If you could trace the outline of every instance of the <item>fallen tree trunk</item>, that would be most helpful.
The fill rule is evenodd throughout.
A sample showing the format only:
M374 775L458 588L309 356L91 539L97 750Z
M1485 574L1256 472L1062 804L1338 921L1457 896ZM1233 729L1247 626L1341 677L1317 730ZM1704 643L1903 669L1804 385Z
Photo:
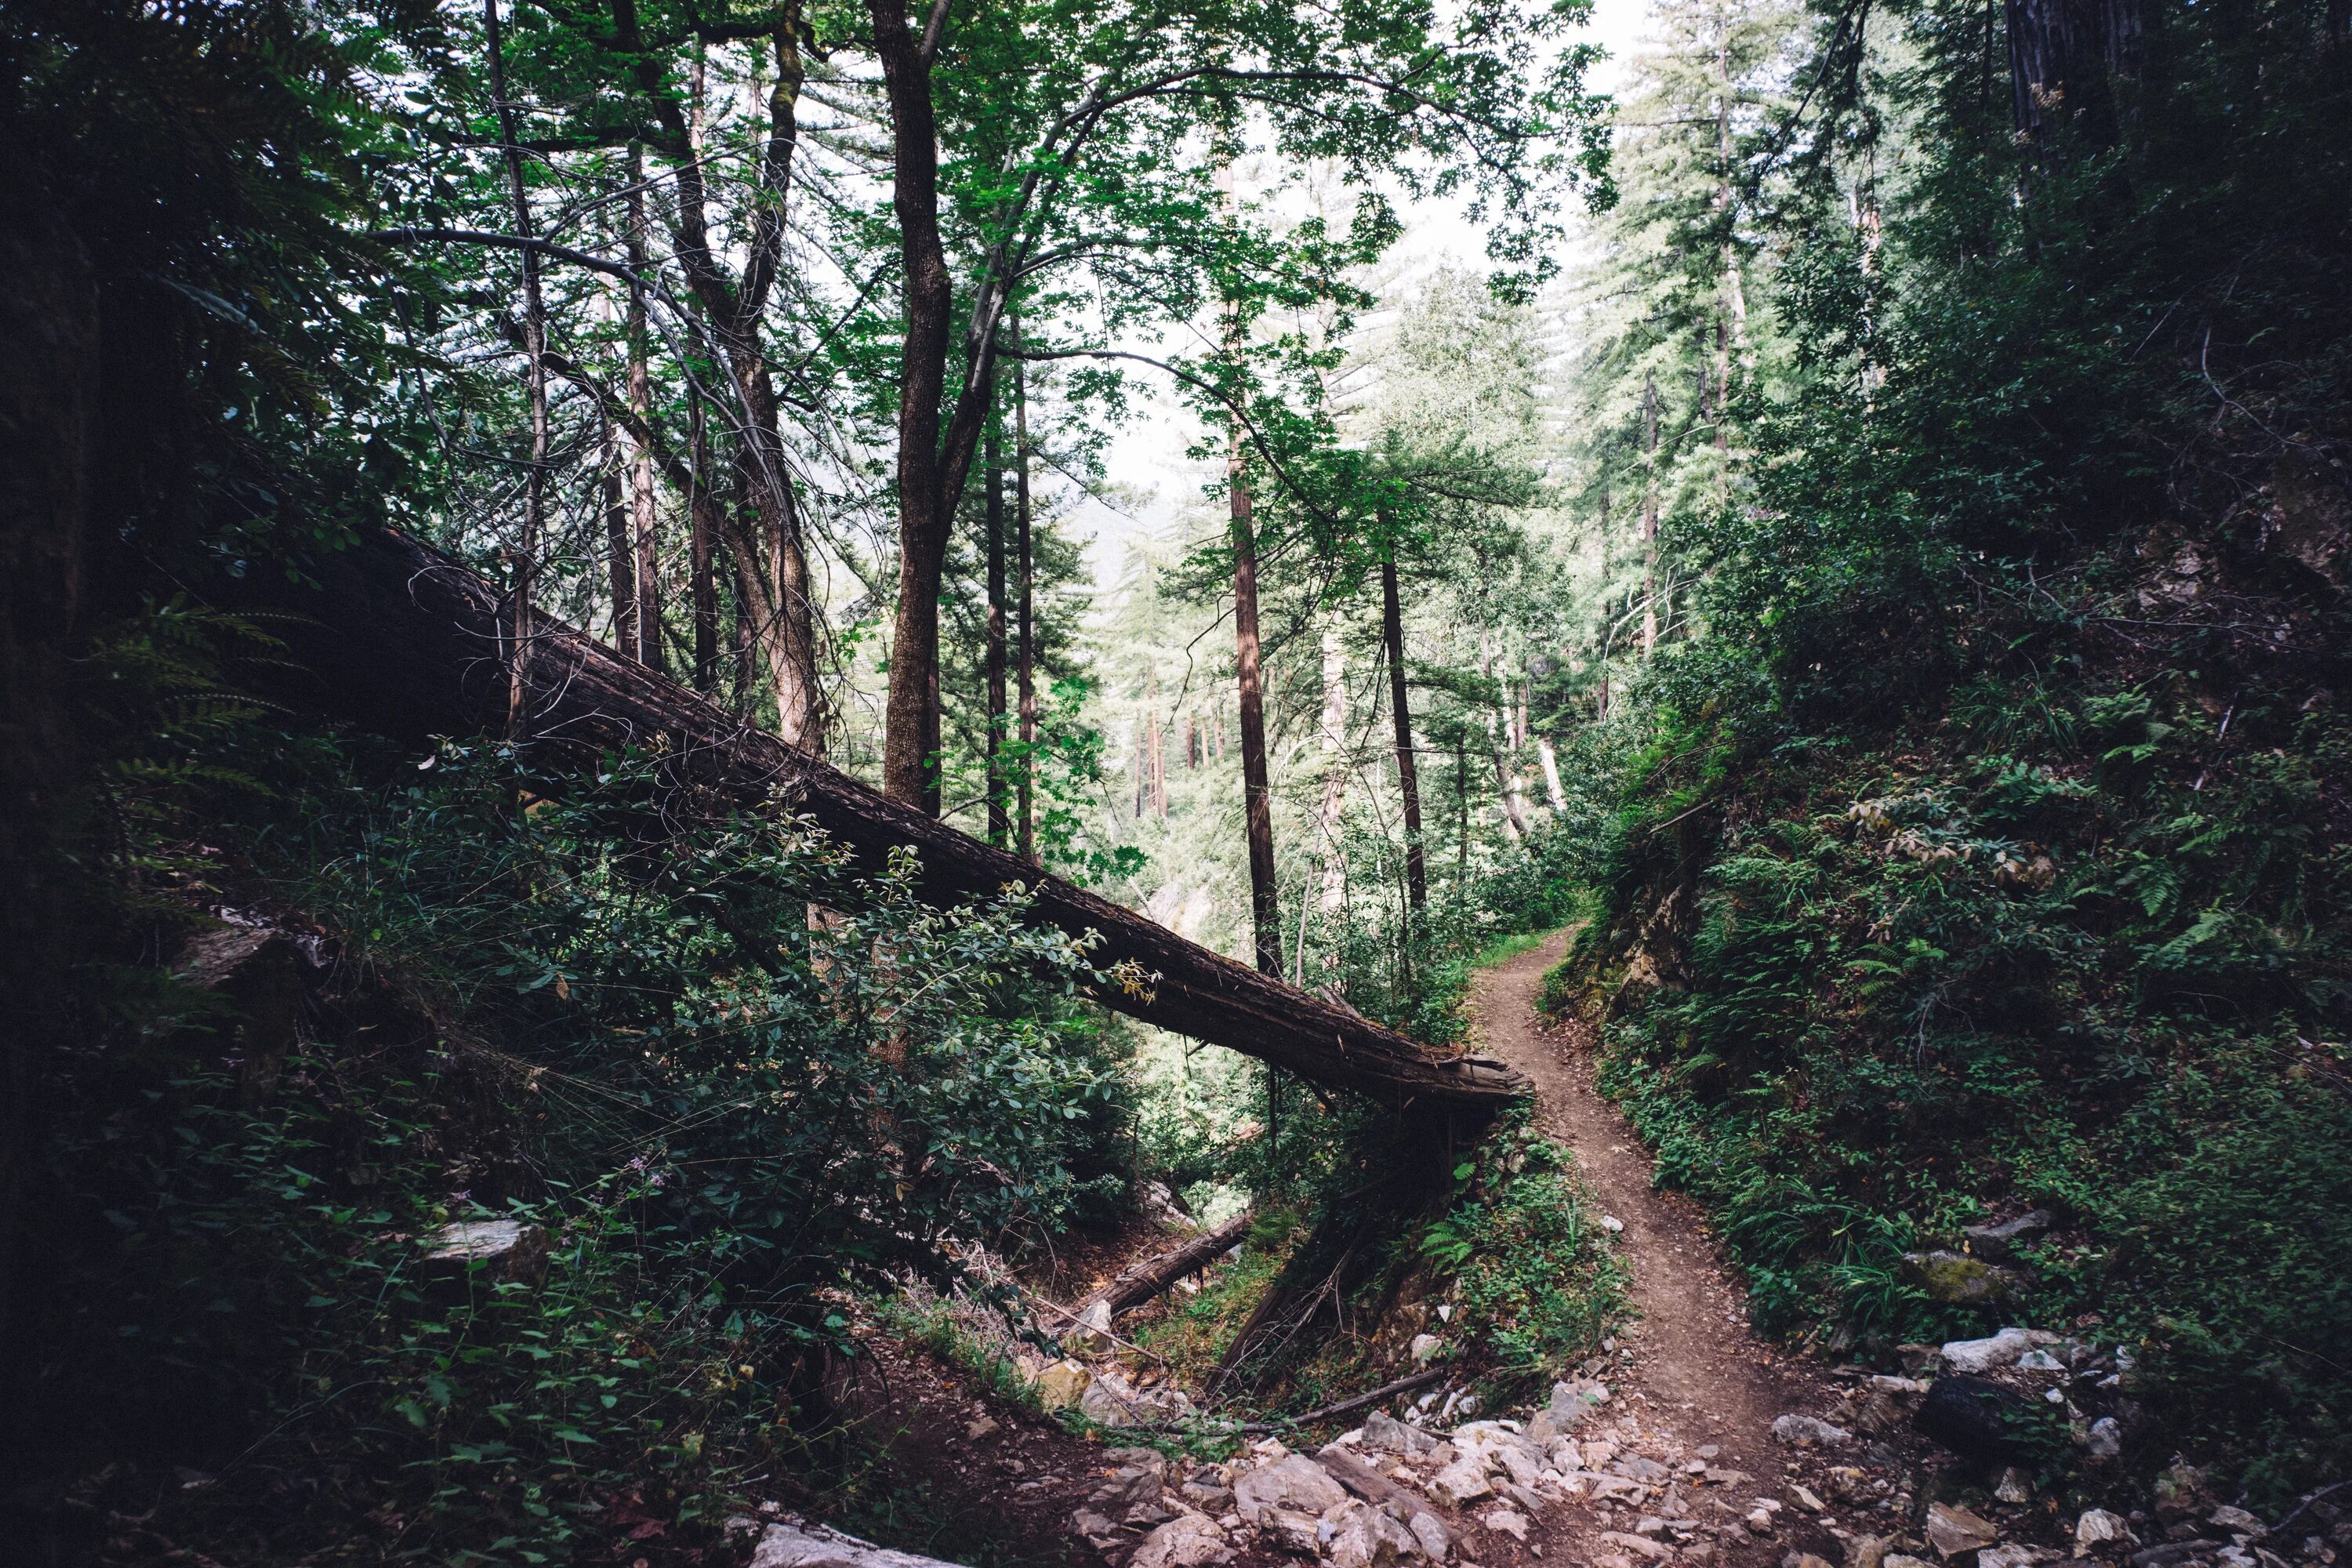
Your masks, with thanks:
M1108 1302L1113 1317L1140 1306L1172 1288L1179 1279L1201 1269L1239 1242L1247 1233L1253 1217L1246 1212L1222 1225L1196 1235L1176 1247L1134 1263L1082 1304L1081 1312L1097 1302Z
M1441 1052L1218 954L892 800L551 617L534 616L521 729L536 767L592 765L599 756L632 746L658 758L672 781L736 805L776 805L807 816L852 853L861 872L879 872L890 850L910 847L920 859L920 895L941 907L1022 884L1031 889L1033 918L1076 937L1098 932L1094 961L1139 977L1096 997L1111 1009L1395 1107L1486 1114L1528 1092L1524 1078L1492 1058ZM463 563L403 534L370 530L354 545L313 564L316 587L299 586L276 571L254 571L216 595L228 606L294 612L292 621L272 625L321 685L300 698L394 739L499 731L506 723L509 674L502 642L505 595Z

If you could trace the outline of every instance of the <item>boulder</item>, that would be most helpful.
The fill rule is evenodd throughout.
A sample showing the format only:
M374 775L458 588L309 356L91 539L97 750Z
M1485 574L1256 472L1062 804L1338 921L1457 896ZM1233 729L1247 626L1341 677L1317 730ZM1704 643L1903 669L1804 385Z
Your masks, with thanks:
M1803 1447L1841 1443L1851 1438L1851 1432L1818 1418L1798 1414L1785 1414L1773 1420L1772 1428L1773 1436L1780 1442Z
M1367 1451L1417 1456L1428 1452L1437 1441L1418 1427L1392 1417L1384 1412L1375 1411L1365 1422L1359 1445Z
M1484 1464L1475 1455L1462 1455L1440 1470L1427 1485L1430 1495L1441 1501L1458 1508L1492 1493Z
M2015 1294L2020 1281L2013 1272L1964 1254L1940 1250L1904 1255L1901 1278L1935 1300L1949 1304L1988 1306L2006 1300Z
M1813 1553L1792 1551L1783 1555L1780 1568L1834 1568L1827 1560Z
M1420 1554L1419 1542L1409 1530L1386 1513L1361 1501L1351 1500L1323 1513L1318 1523L1318 1552L1336 1568L1384 1568Z
M1572 1433L1591 1410L1606 1402L1610 1396L1606 1386L1594 1380L1580 1379L1571 1382L1555 1382L1544 1415L1555 1433L1563 1436Z
M478 1270L490 1282L537 1286L544 1281L549 1254L547 1233L536 1225L512 1220L456 1222L439 1227L426 1237L425 1263L430 1273L464 1277Z
M1348 1500L1347 1493L1317 1462L1302 1455L1289 1454L1239 1479L1234 1489L1236 1511L1245 1522L1264 1526L1270 1513L1284 1510L1318 1518L1326 1511Z
M1637 1560L1660 1563L1673 1555L1672 1549L1661 1542L1637 1534L1606 1530L1599 1536L1601 1542Z
M1138 1549L1127 1568L1208 1568L1229 1562L1234 1554L1224 1535L1212 1521L1197 1516L1182 1516L1155 1528Z
M2033 1347L2026 1331L2011 1326L1988 1338L1970 1341L1957 1341L1945 1343L1940 1352L1944 1365L1951 1372L1978 1376L2013 1363Z
M2054 1220L2048 1212L2038 1209L1999 1224L1964 1227L1962 1235L1971 1253L1978 1257L1996 1261L2005 1260L2012 1257L2016 1247L2038 1238L2050 1231Z
M2207 1523L2233 1535L2260 1536L2268 1533L2268 1526L2261 1518L2243 1509L2229 1505L2218 1507L2208 1518Z
M1150 1220L1167 1229L1188 1233L1200 1230L1200 1222L1185 1207L1180 1195L1163 1182L1153 1181L1144 1184L1139 1195L1139 1206Z
M1452 1549L1452 1537L1444 1523L1435 1514L1424 1510L1414 1513L1408 1522L1408 1528L1425 1556L1433 1563L1444 1563Z
M1088 1304L1079 1315L1075 1325L1062 1338L1063 1347L1074 1356L1101 1353L1111 1347L1108 1336L1112 1322L1111 1303L1106 1300L1097 1300Z
M1926 1560L1904 1554L1889 1554L1883 1559L1883 1568L1935 1568L1935 1565Z
M2094 1461L2109 1461L2120 1457L2122 1443L2121 1425L2114 1415L2101 1416L2090 1424L2084 1443L2087 1458Z
M2024 1440L2033 1411L2021 1396L1979 1377L1949 1376L1937 1379L1914 1417L1914 1426L1923 1435L1956 1454L1990 1465L2030 1458Z
M2086 1556L2102 1547L2128 1545L2133 1539L2128 1524L2120 1515L2103 1509L2089 1509L2080 1515L2074 1529L2076 1553Z
M1524 1542L1527 1537L1529 1521L1521 1513L1509 1508L1495 1508L1482 1517L1480 1522L1488 1530L1510 1535L1514 1540Z
M1257 1522L1257 1527L1277 1549L1301 1556L1311 1557L1318 1555L1321 1546L1319 1515L1285 1508L1272 1508L1265 1510Z
M1893 1543L1888 1536L1856 1536L1846 1542L1844 1568L1885 1568Z
M1977 1568L2031 1568L2053 1555L2029 1546L2007 1542L1979 1551L1977 1559Z
M1424 1332L1412 1336L1408 1347L1410 1356L1416 1365L1425 1364L1444 1350L1444 1342L1437 1336Z
M1085 1364L1071 1358L1046 1366L1036 1380L1036 1395L1043 1409L1052 1412L1078 1405L1092 1381L1092 1373Z
M1994 1525L1966 1508L1936 1502L1929 1507L1924 1532L1930 1546L1945 1560L1981 1551L1996 1542L2000 1533Z
M768 1524L754 1550L749 1568L954 1568L941 1560L890 1550L824 1526L797 1521Z
M2217 1550L2213 1542L2200 1540L2164 1542L2133 1553L2128 1560L2132 1568L2181 1568L2185 1564L2215 1555Z
M1115 1518L1123 1517L1129 1509L1144 1504L1158 1504L1167 1481L1167 1461L1160 1452L1141 1447L1108 1449L1103 1457L1113 1468L1087 1496L1087 1507Z
M1644 1456L1628 1452L1609 1462L1608 1471L1647 1485L1658 1485L1669 1479L1671 1473L1667 1467Z

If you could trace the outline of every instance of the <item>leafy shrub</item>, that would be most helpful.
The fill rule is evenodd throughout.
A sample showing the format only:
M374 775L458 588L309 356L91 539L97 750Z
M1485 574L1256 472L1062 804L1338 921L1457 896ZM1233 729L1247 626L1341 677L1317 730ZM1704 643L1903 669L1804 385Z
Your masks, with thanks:
M1417 1239L1419 1252L1454 1282L1457 1309L1450 1325L1452 1336L1490 1355L1503 1376L1514 1383L1557 1375L1592 1354L1623 1308L1626 1279L1607 1235L1559 1148L1527 1129L1523 1111L1487 1139L1455 1174L1465 1185L1465 1194Z
M447 743L399 783L313 739L277 742L302 763L299 796L252 814L245 837L270 892L350 937L305 1004L303 1042L259 1097L221 1061L227 1017L187 996L59 1066L61 1123L45 1187L57 1247L39 1408L89 1451L221 1472L170 1512L275 1513L289 1553L359 1529L394 1550L464 1561L541 1562L577 1556L622 1533L693 1532L776 1455L845 1328L841 1291L942 1268L950 1236L1017 1247L1121 1200L1129 1104L1118 1057L1076 998L1079 986L1110 982L1010 896L943 912L917 902L910 858L856 883L837 851L790 816L669 815L647 762L620 757L597 778L522 781L499 752ZM495 1215L538 1223L553 1239L543 1289L426 1273L422 1240L445 1220ZM338 1479L305 1509L266 1506L272 1478L323 1462Z

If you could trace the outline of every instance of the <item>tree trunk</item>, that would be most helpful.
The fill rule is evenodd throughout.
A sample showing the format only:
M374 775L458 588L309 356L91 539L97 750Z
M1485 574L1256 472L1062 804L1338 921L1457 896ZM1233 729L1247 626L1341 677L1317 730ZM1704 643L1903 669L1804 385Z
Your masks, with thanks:
M1524 1079L1486 1058L1444 1055L1182 939L1152 921L1045 875L858 783L769 731L746 726L670 681L550 618L541 622L542 657L532 661L530 700L543 716L531 748L537 775L552 783L565 768L592 768L604 752L632 744L659 752L673 809L751 809L804 814L849 852L856 877L878 875L893 848L912 847L922 868L918 892L937 906L997 896L1008 882L1031 888L1030 920L1076 935L1100 933L1091 960L1115 975L1096 998L1108 1008L1395 1106L1467 1111L1496 1108L1525 1092ZM503 715L504 686L483 680L480 650L500 626L501 596L490 584L446 555L400 535L368 531L353 547L308 563L320 586L309 589L273 571L213 584L228 607L287 610L289 651L308 670L268 695L309 707L331 703L338 713L404 742L476 731ZM858 888L846 879L824 891L827 899L856 900Z
M80 1025L68 980L93 956L76 942L79 895L60 838L82 793L83 746L68 700L87 586L93 484L101 452L101 307L88 254L46 187L37 161L22 151L0 160L0 984L8 999L9 1028L0 1032L0 1346L25 1346L15 1315L30 1287L55 1289L20 1243L28 1178L43 1161L46 1118L40 1102L51 1055Z
M1250 870L1255 962L1261 972L1277 977L1283 970L1268 763L1265 731L1255 547L1251 516L1251 498L1242 435L1238 427L1233 433L1228 469L1239 697L1239 723L1244 787L1245 831Z
M1032 517L1024 362L1016 357L1013 369L1015 421L1014 446L1017 609L1019 736L1022 747L1016 794L1016 847L1020 858L1034 867L1043 864L1035 839L1034 799L1038 714L1035 688L1035 639ZM1018 314L1011 321L1011 336L1016 354L1022 343Z
M637 628L636 567L630 511L624 500L624 482L615 431L610 419L603 422L601 489L605 527L609 587L613 603L611 624L614 647L622 657L636 658Z
M1173 1248L1132 1264L1080 1306L1080 1313L1098 1301L1108 1302L1114 1317L1141 1306L1172 1288L1178 1280L1212 1264L1246 1237L1255 1216L1246 1212L1220 1226L1202 1231Z
M939 228L938 149L928 60L909 27L904 0L869 0L877 49L883 69L892 129L893 204L900 230L906 318L900 363L897 474L900 531L898 600L890 654L883 769L885 793L937 816L939 797L936 684L940 592L952 506L942 483L939 426L951 325L952 289Z
M1337 625L1326 626L1321 638L1322 703L1319 742L1324 776L1317 823L1317 845L1322 861L1319 907L1327 916L1341 909L1345 901L1346 867L1341 840L1347 782L1345 651ZM1306 922L1302 912L1299 948L1304 952Z
M689 592L693 614L694 687L707 697L717 690L719 675L719 609L715 563L716 544L723 526L719 500L711 490L713 466L708 444L706 408L698 394L688 390L690 471L688 500L690 536Z
M543 531L544 497L550 442L546 355L546 321L537 251L526 246L520 252L530 425L530 454L526 477L524 521L521 536L512 556L508 652L509 683L508 736L520 739L530 721L527 704L532 642L532 598L536 584L536 560ZM513 108L508 94L498 0L484 0L485 48L518 237L527 241L535 234Z
M2020 135L2039 139L2050 119L2061 115L2075 119L2096 144L2111 144L2116 131L2112 80L2130 70L2144 23L2137 0L2004 0L2011 74L2013 121Z
M1538 736L1536 742L1547 791L1548 804L1555 814L1565 813L1566 804L1554 749L1549 738Z
M1659 510L1657 460L1659 436L1659 406L1654 373L1646 373L1643 403L1645 462L1645 485L1640 529L1643 563L1643 597L1641 638L1641 654L1645 662L1652 658L1660 628L1657 609L1657 546Z
M629 473L630 511L635 564L633 606L635 646L627 651L652 669L666 670L656 479L653 456L645 440L633 440ZM648 312L644 287L633 282L627 294L627 398L639 429L649 428L654 418L648 360ZM647 269L646 221L641 151L632 146L628 165L630 188L626 203L626 258L631 272L641 279Z
M1011 847L1011 821L1002 761L1007 710L1006 563L1000 421L992 413L985 437L986 645L984 658L986 683L985 778L989 842L999 849Z
M1416 763L1403 654L1400 585L1393 558L1382 561L1383 630L1390 676L1394 743L1405 830L1408 896L1411 909L1417 912L1426 907L1426 869Z

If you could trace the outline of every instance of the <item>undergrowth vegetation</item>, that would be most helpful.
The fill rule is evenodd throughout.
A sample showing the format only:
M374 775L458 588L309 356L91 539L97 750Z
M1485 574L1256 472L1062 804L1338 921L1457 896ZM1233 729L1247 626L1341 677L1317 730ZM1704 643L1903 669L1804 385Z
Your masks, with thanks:
M674 810L648 762L618 757L595 779L529 780L499 748L445 745L418 764L319 738L246 737L241 747L301 784L243 815L231 847L155 845L214 886L184 889L177 907L225 897L310 939L294 1046L258 1075L231 1009L185 988L129 1009L59 1073L59 1125L40 1193L52 1281L39 1308L43 1357L33 1417L62 1445L132 1462L101 1476L95 1502L149 1510L158 1540L268 1518L264 1556L354 1534L382 1554L503 1562L563 1561L644 1528L680 1547L707 1533L751 1477L822 1477L807 1445L825 1424L824 1370L846 1347L846 1293L943 1271L950 1237L1017 1249L1125 1203L1130 1097L1118 1048L1073 998L1098 975L1077 945L1024 922L1015 898L942 913L914 900L905 863L854 889L839 854L786 816L698 820ZM432 1264L427 1247L446 1222L499 1218L539 1226L549 1242L543 1275Z

